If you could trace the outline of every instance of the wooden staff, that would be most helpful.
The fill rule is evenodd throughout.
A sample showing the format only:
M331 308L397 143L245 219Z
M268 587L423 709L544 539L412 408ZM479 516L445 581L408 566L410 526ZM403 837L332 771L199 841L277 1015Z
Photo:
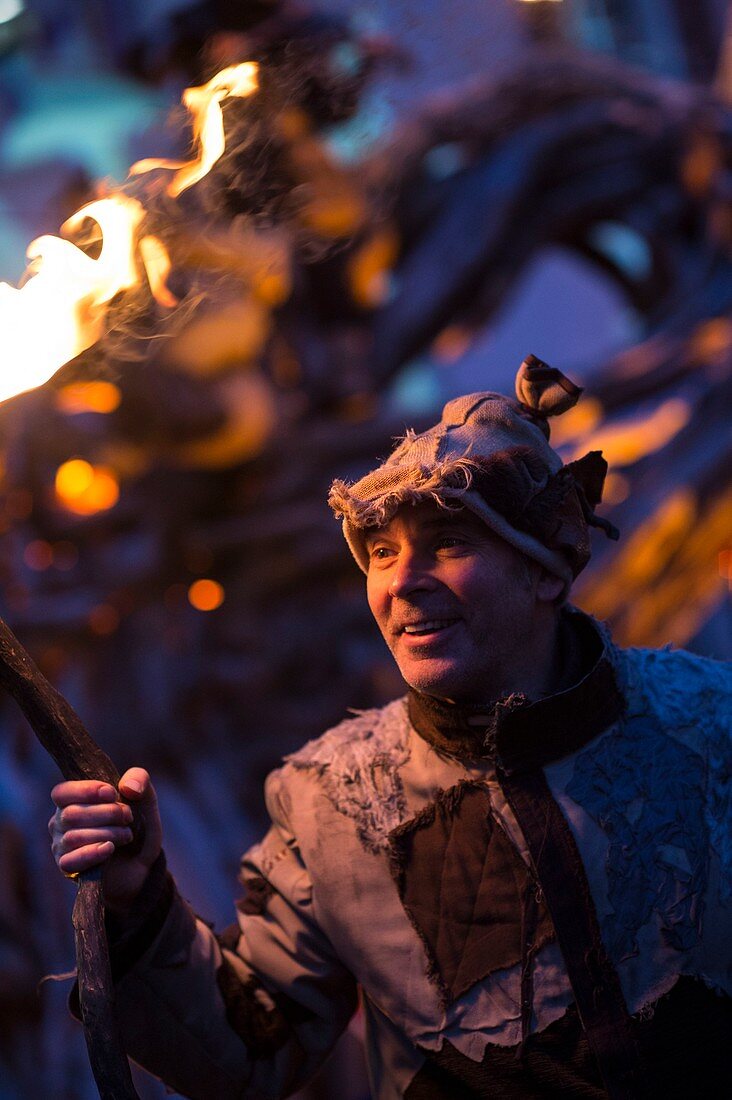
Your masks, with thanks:
M114 994L105 928L101 867L78 875L78 890L72 917L74 929L82 1021L91 1067L101 1100L138 1100L114 1011ZM0 618L0 682L16 700L41 743L56 762L66 780L98 779L117 787L120 775L110 759L93 740L70 704L46 679L5 622ZM142 842L139 820L132 826L138 843Z

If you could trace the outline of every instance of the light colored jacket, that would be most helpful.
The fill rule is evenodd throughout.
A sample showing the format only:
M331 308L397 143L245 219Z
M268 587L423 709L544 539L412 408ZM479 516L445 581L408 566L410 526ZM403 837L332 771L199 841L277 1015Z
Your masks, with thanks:
M238 927L220 942L177 896L160 934L118 984L118 1004L130 1054L184 1095L203 1100L286 1096L313 1073L353 1014L360 986L366 1019L367 1061L376 1100L398 1100L431 1052L448 1040L465 1057L480 1062L487 1043L511 1046L521 1041L521 961L513 959L447 996L436 943L420 927L420 914L406 908L396 884L394 839L430 805L449 806L466 790L479 790L488 799L493 824L528 865L528 849L489 760L460 760L438 751L412 728L405 699L353 716L295 754L267 780L266 796L273 827L243 858L241 876L250 894L239 906ZM680 651L619 650L605 637L606 652L625 701L625 713L580 749L549 764L542 770L579 848L606 949L617 971L629 1013L643 1012L685 975L701 978L708 987L731 994L732 839L730 835L730 668ZM574 998L556 940L546 936L534 957L532 1031L540 1031L563 1015Z

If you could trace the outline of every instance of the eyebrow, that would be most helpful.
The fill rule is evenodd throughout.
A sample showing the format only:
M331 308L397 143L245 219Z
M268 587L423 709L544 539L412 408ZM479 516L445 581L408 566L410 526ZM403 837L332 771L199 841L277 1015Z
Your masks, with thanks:
M429 530L437 529L445 526L454 527L458 527L463 526L472 527L471 517L460 514L447 514L444 516L437 516L431 519L424 521L423 528ZM367 547L373 542L382 537L389 537L385 533L384 528L372 528L367 530L364 536L364 542Z

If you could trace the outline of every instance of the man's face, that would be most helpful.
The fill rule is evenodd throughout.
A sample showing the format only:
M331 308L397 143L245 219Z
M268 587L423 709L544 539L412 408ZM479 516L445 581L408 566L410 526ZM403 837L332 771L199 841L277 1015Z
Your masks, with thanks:
M510 691L527 690L521 684L532 679L532 666L547 629L547 598L539 595L541 570L466 510L450 511L434 503L403 506L386 526L367 533L369 560L367 587L369 605L405 681L416 690L456 701L484 702Z

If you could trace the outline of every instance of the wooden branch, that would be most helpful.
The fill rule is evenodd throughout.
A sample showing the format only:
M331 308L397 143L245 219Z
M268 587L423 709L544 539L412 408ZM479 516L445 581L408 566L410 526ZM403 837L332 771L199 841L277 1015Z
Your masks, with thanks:
M80 1001L84 1031L92 1070L101 1100L137 1100L138 1096L133 1084L114 1013L114 996L104 918L101 871L96 868L79 876L77 896L73 911ZM0 619L0 683L13 695L42 744L56 762L65 779L99 779L117 786L120 776L113 763L92 739L68 701L47 681L5 622Z

